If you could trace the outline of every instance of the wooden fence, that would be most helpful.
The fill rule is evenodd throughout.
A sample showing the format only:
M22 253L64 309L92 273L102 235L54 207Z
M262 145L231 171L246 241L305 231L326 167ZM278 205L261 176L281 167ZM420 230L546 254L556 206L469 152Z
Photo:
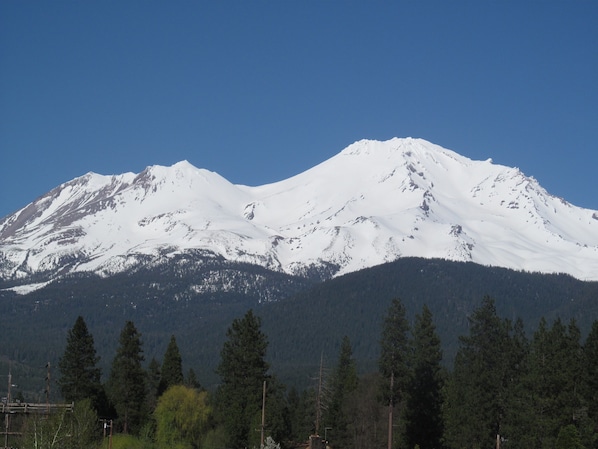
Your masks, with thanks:
M51 403L20 403L1 403L0 414L47 414L64 410L72 412L74 407L74 403L57 403L59 404Z

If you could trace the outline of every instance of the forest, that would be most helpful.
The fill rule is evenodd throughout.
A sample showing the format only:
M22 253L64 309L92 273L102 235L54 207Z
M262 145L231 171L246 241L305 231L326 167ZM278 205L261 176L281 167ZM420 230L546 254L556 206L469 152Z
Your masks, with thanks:
M284 386L268 362L269 336L263 331L262 320L252 309L233 320L227 330L216 372L220 382L206 389L192 368L183 373L183 360L175 334L171 335L162 358L145 360L143 336L130 319L124 323L108 373L101 373L93 337L83 317L79 316L68 333L59 362L56 384L64 401L75 407L45 417L33 415L12 420L9 446L14 448L221 449L306 447L309 435L319 435L330 448L361 449L380 448L431 449L488 448L565 449L598 448L598 321L594 321L585 339L575 320L541 319L528 338L523 320L500 317L493 298L485 295L468 317L468 332L461 336L451 369L442 364L442 345L431 310L424 304L411 320L401 299L392 298L377 332L379 344L377 369L360 373L349 336L342 337L334 363L326 364L321 356L311 385L303 389Z
M46 366L50 362L52 378L57 378L58 361L64 350L64 341L78 316L83 316L95 342L100 367L105 376L109 372L123 323L129 319L143 335L143 350L147 360L162 358L172 334L176 335L185 371L192 367L206 389L212 390L221 382L216 370L227 329L232 321L252 308L261 319L263 332L269 337L268 362L279 379L288 386L302 390L311 386L322 354L326 365L331 365L337 356L344 336L349 337L359 374L378 370L379 346L379 328L392 298L400 297L411 323L424 303L431 310L443 350L443 365L451 369L459 346L459 336L469 332L468 318L485 294L494 297L499 315L514 320L522 318L528 338L536 330L542 316L550 323L559 317L566 322L574 317L584 339L598 315L598 282L583 282L566 275L530 273L434 259L406 258L322 282L311 282L254 266L202 260L147 269L105 278L90 276L66 277L25 295L15 295L0 282L0 394L5 396L5 378L10 368L20 391L31 400L45 400ZM59 389L51 388L51 400L58 400Z

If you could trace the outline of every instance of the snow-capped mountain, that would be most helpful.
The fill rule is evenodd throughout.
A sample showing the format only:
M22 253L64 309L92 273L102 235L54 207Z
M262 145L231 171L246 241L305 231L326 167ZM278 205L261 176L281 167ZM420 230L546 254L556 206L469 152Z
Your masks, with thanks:
M547 193L537 182L514 168L493 164L491 160L477 162L421 139L396 139L384 142L363 140L352 144L337 155L307 171L277 183L254 187L232 184L214 172L197 168L184 161L170 167L152 166L137 174L106 176L90 173L61 185L15 213L0 220L0 279L25 281L33 276L46 281L66 273L86 271L108 275L137 267L138 263L165 263L171 256L191 251L213 257L256 264L282 272L301 275L307 268L327 267L335 276L408 256L457 260L530 271L568 273L582 280L598 280L598 212L577 207Z

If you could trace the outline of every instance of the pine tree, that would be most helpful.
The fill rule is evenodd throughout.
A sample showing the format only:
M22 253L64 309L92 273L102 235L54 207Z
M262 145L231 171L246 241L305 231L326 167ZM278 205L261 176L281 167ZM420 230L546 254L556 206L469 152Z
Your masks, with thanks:
M68 331L66 348L64 354L59 361L60 378L58 384L62 395L66 401L78 402L84 399L90 399L93 407L97 410L100 405L102 393L102 388L100 380L101 370L96 366L100 359L96 354L93 337L89 332L86 323L80 315L76 320L72 329Z
M529 375L526 381L526 388L530 395L531 413L536 417L529 426L528 433L534 437L533 445L537 447L554 446L560 429L570 424L580 424L585 412L583 393L583 373L582 352L580 342L580 332L573 320L567 327L559 319L555 320L551 328L547 328L546 320L542 319L538 328L534 334L530 348Z
M264 358L268 344L266 336L261 332L261 321L250 309L242 319L235 319L226 334L227 340L224 344L221 353L221 360L216 372L221 376L221 385L217 393L217 403L226 429L229 437L229 444L234 448L243 448L249 446L250 437L255 431L252 425L256 415L260 413L262 401L263 382L268 378L267 372L269 367Z
M161 371L161 379L160 381L159 396L170 387L176 385L182 385L184 380L182 369L182 360L176 340L175 336L171 335L170 341L164 356Z
M449 387L449 408L450 412L447 416L447 438L453 447L491 447L495 445L497 437L501 435L508 406L511 371L512 367L509 362L512 357L511 351L512 347L509 334L510 324L501 320L497 315L494 300L485 296L480 307L474 311L470 319L470 335L460 337L460 347L455 359L453 375Z
M506 351L508 355L505 362L510 368L508 377L506 378L505 399L506 414L501 432L505 439L509 442L509 446L513 449L530 449L533 440L530 436L530 428L535 417L532 411L530 400L529 390L524 382L529 375L529 350L530 344L526 336L522 320L518 319L513 328L509 349Z
M333 446L339 446L343 447L347 446L348 436L346 435L347 431L347 418L344 411L346 400L349 394L356 390L358 384L358 380L355 363L352 357L352 348L348 336L344 336L341 346L337 365L332 375L331 384L331 393L330 402L324 419L325 425L333 429L334 441Z
M142 348L141 335L135 327L132 321L127 321L120 335L119 344L116 355L112 363L108 387L110 398L114 405L124 433L135 432L139 429L145 416L144 406L145 402L145 373L141 364L144 359Z
M384 321L381 342L381 350L379 362L379 370L383 380L381 391L385 404L389 406L388 447L392 446L394 438L392 434L394 418L393 413L394 407L402 401L409 374L409 368L411 360L411 349L408 335L409 327L406 317L406 311L400 299L393 299Z
M154 410L157 404L159 393L161 372L160 364L153 356L148 366L146 374L146 398L147 406L148 410Z
M187 375L184 380L184 385L190 388L199 389L197 390L202 389L199 381L195 372L192 368L189 368Z
M583 392L588 402L588 415L589 419L592 423L592 432L595 436L597 442L598 440L598 321L594 321L592 327L583 347L583 361L584 383Z
M267 381L266 389L265 426L265 435L269 435L276 441L288 440L292 432L291 423L291 414L286 395L286 387L274 376L270 376ZM251 447L259 447L259 432L254 432L251 442ZM255 425L254 428L259 429L261 426L261 415L258 422L254 421Z
M571 424L563 427L559 430L555 445L555 449L584 449L584 446L582 445L580 435L578 430L575 425Z
M416 316L413 332L413 339L414 352L413 369L408 388L408 397L406 402L405 417L406 424L405 431L405 437L406 447L411 448L418 446L422 449L431 449L440 448L444 430L442 411L442 396L443 380L441 364L442 357L441 342L436 333L435 326L432 319L432 314L428 307L424 305L421 315Z

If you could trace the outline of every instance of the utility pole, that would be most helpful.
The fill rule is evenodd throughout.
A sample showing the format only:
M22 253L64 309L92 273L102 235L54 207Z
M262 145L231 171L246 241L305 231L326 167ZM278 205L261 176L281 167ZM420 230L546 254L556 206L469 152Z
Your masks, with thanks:
M50 362L47 362L46 369L47 367L46 384L46 392L45 390L46 396L46 405L48 413L50 412L50 398L49 400L50 394L50 375L51 377L50 369L51 367Z
M322 397L321 399L322 394L323 382L323 351L321 354L320 368L319 373L318 390L316 404L316 411L315 434L319 436L319 429L321 417Z
M8 437L10 429L10 414L11 392L12 381L11 368L9 363L8 385L7 392L7 400L5 418L5 436L4 447L8 449Z
M261 431L260 448L264 448L264 444L265 424L265 414L266 392L266 380L264 380L263 383L262 407L261 426Z
M113 421L111 418L110 422L110 426L109 443L109 449L112 449L112 445L113 429Z
M106 436L108 425L110 426L110 432L108 436L108 449L112 449L112 442L113 430L112 432L113 425L113 421L111 418L110 420L106 419L102 419L103 425L103 441L107 440L106 439Z
M392 449L393 433L393 409L394 403L393 398L394 376L394 371L391 371L390 386L389 409L388 433L388 449Z

